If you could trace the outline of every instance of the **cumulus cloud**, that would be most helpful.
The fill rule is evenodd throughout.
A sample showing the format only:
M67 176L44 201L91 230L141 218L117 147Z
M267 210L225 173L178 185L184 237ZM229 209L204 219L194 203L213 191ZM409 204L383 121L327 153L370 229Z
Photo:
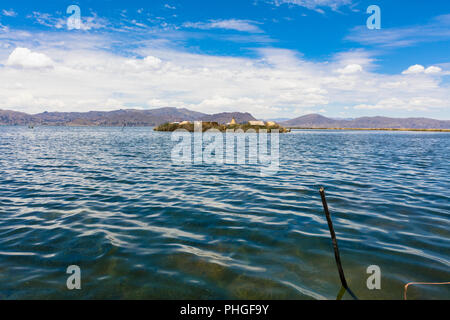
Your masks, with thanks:
M339 73L344 74L352 74L363 71L363 69L361 65L357 64L349 64L351 65L347 65L343 68L342 68L335 70Z
M424 66L420 65L417 64L417 65L410 66L408 69L402 72L404 74L414 74L423 73L425 70Z
M425 68L424 66L417 64L412 66L411 66L406 70L401 73L406 75L411 74L423 74L421 73L430 74L437 74L443 71L442 70L442 69L438 67L434 66L429 66L431 67Z
M54 63L48 56L42 53L33 52L27 48L17 47L10 55L6 63L7 66L15 67L28 68L46 68L53 67Z
M433 66L426 68L424 72L427 74L436 74L442 72L442 69L439 67Z

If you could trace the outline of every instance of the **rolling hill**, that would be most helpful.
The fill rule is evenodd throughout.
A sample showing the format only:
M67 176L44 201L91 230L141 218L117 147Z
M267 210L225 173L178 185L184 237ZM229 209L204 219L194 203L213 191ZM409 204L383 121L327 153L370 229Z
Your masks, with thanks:
M342 119L332 119L316 114L311 114L303 116L280 123L286 127L305 128L353 128L382 129L382 128L395 129L450 129L450 121L446 120L437 120L425 118L403 118L373 117L364 117L346 120Z
M138 110L134 109L110 111L108 112L101 111L79 112L45 112L33 115L14 111L4 110L0 110L0 125L45 125L68 126L156 126L167 122L184 121L194 121L198 120L203 121L213 121L221 123L228 123L234 116L238 123L244 123L250 120L256 120L253 116L248 113L242 113L238 112L230 113L222 113L210 115L203 113L181 108L168 108L163 108L147 110Z

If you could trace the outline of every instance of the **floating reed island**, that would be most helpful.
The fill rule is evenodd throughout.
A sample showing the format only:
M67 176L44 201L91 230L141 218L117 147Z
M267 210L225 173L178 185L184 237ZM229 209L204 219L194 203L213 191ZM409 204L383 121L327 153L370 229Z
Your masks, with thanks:
M202 133L211 129L216 129L222 132L226 132L228 130L235 130L233 131L241 130L246 133L249 130L253 130L258 133L262 130L266 130L266 132L271 133L272 131L282 133L286 133L291 131L291 129L283 127L275 122L270 121L266 122L262 121L250 121L244 124L238 124L233 118L230 123L224 124L220 124L217 122L197 122L201 124L201 129ZM181 122L176 122L166 123L154 128L154 131L159 131L172 132L179 129L183 129L189 132L194 132L200 128L196 129L196 125L192 122L188 121Z

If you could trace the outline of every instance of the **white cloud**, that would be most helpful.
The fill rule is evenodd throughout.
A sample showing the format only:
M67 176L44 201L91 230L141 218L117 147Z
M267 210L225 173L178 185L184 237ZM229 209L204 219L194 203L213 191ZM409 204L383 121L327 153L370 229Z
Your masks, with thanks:
M416 74L423 73L425 70L424 66L416 64L416 65L411 66L406 70L401 73L403 74Z
M348 65L343 68L342 68L335 70L339 73L344 74L353 74L358 72L362 72L363 70L362 66L358 64L351 64L349 65Z
M103 29L107 27L109 22L105 19L98 16L97 14L93 13L92 16L82 17L81 29L86 31L94 29Z
M364 110L395 110L418 111L426 111L435 108L444 107L448 107L449 103L443 100L430 97L419 97L421 96L408 99L391 98L387 99L383 99L372 105L363 104L355 106L354 109Z
M172 101L165 99L166 100L156 99L150 99L146 104L148 107L153 108L172 107L177 106L181 104L183 104L178 101Z
M406 70L401 73L406 75L413 74L423 74L421 73L430 74L438 74L442 72L442 69L439 67L435 66L431 66L425 69L425 67L421 65L418 64L411 66Z
M117 99L111 98L109 98L105 101L104 106L107 110L114 110L119 109L124 107L124 105L122 101Z
M174 10L177 8L174 6L172 6L168 4L165 4L164 7L168 9Z
M129 59L124 62L127 71L131 71L140 72L143 70L149 69L155 69L160 67L162 63L162 60L157 57L152 56L148 56L143 59Z
M34 19L39 24L51 28L62 29L67 27L67 17L55 17L52 15L47 13L33 12L33 14L26 17L30 19ZM95 29L103 29L108 26L108 22L106 19L99 17L96 13L92 13L92 16L86 16L82 15L81 20L81 30L87 31Z
M66 24L66 20L61 18L56 18L51 15L47 13L34 12L26 17L29 19L34 19L38 24L49 27L54 28L61 29Z
M17 15L17 13L12 9L8 10L4 9L3 8L2 13L5 16L12 17L16 17Z
M144 64L147 66L153 67L155 68L160 66L162 62L162 60L156 57L152 56L148 56L144 58Z
M407 47L415 45L419 43L434 42L446 42L450 41L450 14L438 16L429 22L423 25L416 25L394 28L383 28L374 33L373 30L369 30L366 26L360 26L353 28L350 34L346 38L346 40L357 42L366 45L372 45L378 47Z
M255 22L248 20L228 19L230 20L211 20L208 22L187 22L183 24L183 27L187 28L204 29L202 30L215 29L222 29L253 33L260 33L263 31L259 27L255 25Z
M54 63L49 57L42 53L34 52L26 48L22 48L18 47L11 53L6 63L7 66L26 68L46 68L53 67Z
M21 89L23 90L18 91L16 90L9 94L3 104L15 110L25 112L35 113L39 112L44 108L47 110L62 110L67 106L62 100L49 98L41 96L37 96L28 91Z
M268 48L256 50L254 58L235 57L190 53L165 42L150 41L124 56L110 49L118 42L106 35L62 31L36 34L10 33L8 39L22 39L22 44L15 49L0 47L0 108L18 110L26 112L110 110L121 108L133 108L182 107L208 113L231 111L251 112L257 118L289 118L311 111L326 110L328 115L337 114L347 106L355 112L391 115L410 115L410 109L426 117L429 112L437 112L443 117L450 118L450 92L448 83L441 81L449 66L442 64L442 73L431 67L421 69L420 76L379 74L373 71L376 61L362 50L339 53L327 61L310 61L294 50ZM35 46L26 48L23 43L32 42ZM0 42L7 36L0 34ZM340 106L341 110L333 111Z
M329 8L336 11L341 7L346 6L351 6L353 1L351 0L274 0L273 3L278 6L284 4L295 5L300 6L323 13L324 11L320 8Z
M440 67L432 66L431 66L426 69L425 68L425 73L428 74L437 74L443 71L442 70Z
M8 26L4 26L0 21L0 31L5 32L5 33L9 32L9 28ZM0 46L4 46L6 44L0 44Z

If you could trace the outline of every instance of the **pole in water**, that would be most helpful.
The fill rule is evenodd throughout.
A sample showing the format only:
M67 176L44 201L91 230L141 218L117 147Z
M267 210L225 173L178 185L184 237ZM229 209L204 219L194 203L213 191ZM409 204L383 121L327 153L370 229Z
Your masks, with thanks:
M319 191L321 195L323 207L324 209L327 221L331 236L334 249L335 258L342 286L347 290L354 299L357 299L355 295L353 293L349 288L347 283L346 280L341 262L337 240L333 225L329 211L325 195L325 190L322 186Z

